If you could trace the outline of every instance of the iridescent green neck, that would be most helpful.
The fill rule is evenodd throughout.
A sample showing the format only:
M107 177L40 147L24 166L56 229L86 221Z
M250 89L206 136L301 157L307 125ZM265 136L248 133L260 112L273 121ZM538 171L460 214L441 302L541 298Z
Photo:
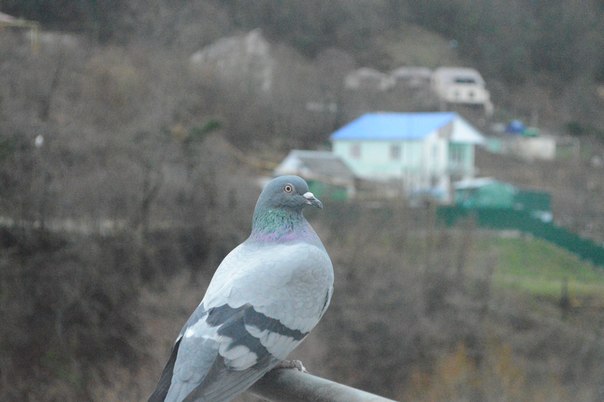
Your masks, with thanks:
M301 211L294 211L277 208L265 208L255 211L253 218L252 231L250 238L257 241L291 241L306 238L310 234L309 230L314 234L308 223L303 216Z

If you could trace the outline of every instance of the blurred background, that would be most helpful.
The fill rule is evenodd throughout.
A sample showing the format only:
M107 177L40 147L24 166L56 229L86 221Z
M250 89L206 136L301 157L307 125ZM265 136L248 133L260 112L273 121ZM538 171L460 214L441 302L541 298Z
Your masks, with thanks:
M307 214L332 256L336 273L336 291L328 314L295 354L312 373L399 401L604 401L604 4L600 1L522 0L331 0L77 1L59 0L0 0L0 401L144 401L154 387L179 330L198 303L220 259L249 234L252 211L263 181L278 173L302 174L327 207ZM387 138L380 148L373 147L375 134Z

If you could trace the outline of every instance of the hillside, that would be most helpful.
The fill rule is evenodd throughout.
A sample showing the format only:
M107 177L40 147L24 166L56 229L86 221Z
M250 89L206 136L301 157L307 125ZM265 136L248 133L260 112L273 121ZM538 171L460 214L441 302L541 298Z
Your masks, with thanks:
M208 0L184 4L160 1L150 5L143 1L114 0L101 6L94 1L63 2L59 8L51 1L4 1L0 2L0 9L7 13L41 22L44 29L81 33L97 43L125 46L136 45L191 54L222 37L261 28L271 42L290 46L314 63L320 63L321 55L332 48L345 52L357 65L389 70L404 65L424 65L430 67L446 64L461 64L475 67L485 76L502 119L519 118L561 132L569 128L576 134L603 133L601 88L604 83L604 57L601 50L604 45L603 8L596 0L569 4L563 0L525 2L520 0L485 2L434 0L419 3L402 0L347 0L298 2L294 0L278 2L268 0L253 2L238 0L220 1Z

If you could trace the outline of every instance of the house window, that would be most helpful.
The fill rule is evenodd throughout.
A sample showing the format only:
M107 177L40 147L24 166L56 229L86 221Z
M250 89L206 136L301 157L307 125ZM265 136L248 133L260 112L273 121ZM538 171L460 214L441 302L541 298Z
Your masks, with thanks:
M350 157L353 159L360 159L361 155L361 151L360 144L358 143L354 143L350 145Z
M390 147L390 159L393 160L400 160L401 158L401 146L397 144L391 144Z
M464 150L464 146L461 144L450 144L449 149L449 157L450 163L454 166L458 167L459 166L463 166L465 154Z
M474 78L470 77L456 77L454 80L455 83L460 84L476 84L476 80Z

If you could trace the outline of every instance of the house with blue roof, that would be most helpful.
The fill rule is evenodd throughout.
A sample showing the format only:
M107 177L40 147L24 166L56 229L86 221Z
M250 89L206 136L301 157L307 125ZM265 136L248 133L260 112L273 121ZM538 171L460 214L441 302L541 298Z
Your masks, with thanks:
M332 152L347 163L358 178L389 183L396 182L407 195L424 194L428 193L448 201L452 181L473 178L475 173L474 157L475 146L484 142L484 136L455 112L400 113L379 112L366 114L335 131L330 138L333 145Z

